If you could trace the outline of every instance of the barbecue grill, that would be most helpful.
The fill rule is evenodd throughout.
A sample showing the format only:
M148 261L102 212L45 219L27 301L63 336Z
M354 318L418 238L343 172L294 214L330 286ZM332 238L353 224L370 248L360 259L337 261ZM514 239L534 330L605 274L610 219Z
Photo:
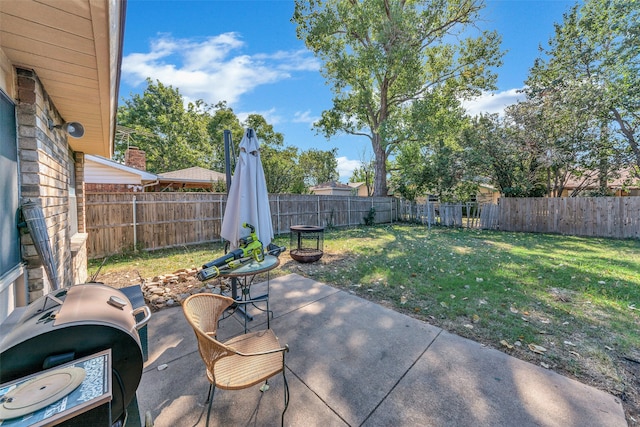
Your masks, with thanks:
M123 292L102 284L93 283L73 286L55 291L38 299L26 307L16 309L0 326L0 383L5 383L111 348L112 360L112 393L110 422L115 426L124 424L127 416L126 409L134 397L142 375L143 363L143 352L138 330L146 324L150 317L150 310L146 305L133 309L130 301ZM74 417L74 425L95 425L95 414L88 412ZM137 322L135 317L143 313L145 318ZM88 417L83 424L82 417Z

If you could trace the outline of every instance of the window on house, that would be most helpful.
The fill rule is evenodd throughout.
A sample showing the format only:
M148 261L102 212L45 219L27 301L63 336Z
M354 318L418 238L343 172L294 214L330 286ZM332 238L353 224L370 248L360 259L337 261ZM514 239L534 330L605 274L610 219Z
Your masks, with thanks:
M2 241L0 248L0 304L0 322L8 315L6 305L12 306L12 302L8 301L14 293L13 284L20 280L22 273L20 246L20 237L18 228L19 216L19 194L18 155L16 127L15 104L0 90L0 234Z

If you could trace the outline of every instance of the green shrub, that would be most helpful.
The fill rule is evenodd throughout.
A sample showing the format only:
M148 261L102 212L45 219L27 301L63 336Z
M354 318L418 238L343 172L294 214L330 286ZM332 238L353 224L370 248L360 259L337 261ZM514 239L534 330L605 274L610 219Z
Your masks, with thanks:
M365 226L371 226L375 224L375 207L371 207L367 215L363 218Z

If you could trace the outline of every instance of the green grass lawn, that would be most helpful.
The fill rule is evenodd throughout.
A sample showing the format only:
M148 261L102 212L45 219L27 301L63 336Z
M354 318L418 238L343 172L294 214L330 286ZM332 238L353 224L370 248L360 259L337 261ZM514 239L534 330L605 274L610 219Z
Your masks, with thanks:
M313 264L299 264L283 253L277 274L298 273L365 297L458 334L492 346L513 355L571 376L622 397L628 414L640 415L637 383L640 379L640 369L634 370L634 363L640 363L640 241L441 228L428 229L418 225L396 224L326 231L323 259ZM222 245L213 244L152 253L130 254L112 258L105 263L101 272L122 270L135 271L142 277L149 277L186 267L197 266L222 254ZM289 246L288 236L279 236L275 243ZM99 267L101 260L90 262L90 275Z

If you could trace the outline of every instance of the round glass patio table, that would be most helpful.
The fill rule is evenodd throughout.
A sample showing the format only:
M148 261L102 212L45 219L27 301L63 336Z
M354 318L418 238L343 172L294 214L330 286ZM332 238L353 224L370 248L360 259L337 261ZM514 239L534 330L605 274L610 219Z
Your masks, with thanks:
M245 334L247 331L247 321L253 320L253 316L246 311L247 306L250 304L259 310L267 313L267 328L270 328L270 317L274 314L269 308L269 295L270 277L269 272L279 266L280 259L272 255L265 255L264 260L259 262L254 259L238 268L232 270L221 272L219 278L231 278L231 296L235 302L229 309L229 313L232 314L236 311L240 312L244 318ZM256 276L263 273L267 273L267 288L266 293L256 296L251 296L251 286ZM257 303L266 303L266 309L261 308ZM242 294L238 295L238 287L239 287Z
M238 268L231 270L220 272L220 277L227 278L245 278L270 271L278 266L280 262L278 258L272 255L265 255L264 259L261 263L254 259Z

